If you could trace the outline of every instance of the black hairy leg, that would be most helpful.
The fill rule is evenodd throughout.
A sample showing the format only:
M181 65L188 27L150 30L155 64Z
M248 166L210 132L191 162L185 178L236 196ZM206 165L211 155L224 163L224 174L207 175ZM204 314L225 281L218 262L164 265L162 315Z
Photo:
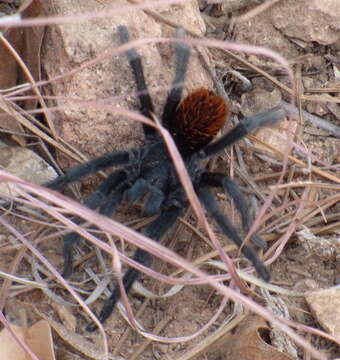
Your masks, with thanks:
M93 192L90 196L84 203L85 206L93 210L99 208L99 212L104 215L110 216L115 212L116 206L120 203L122 196L122 191L117 191L122 189L117 189L114 196L111 196L110 206L100 206L106 202L107 198L112 191L113 188L117 187L118 184L121 184L126 177L124 171L118 171L109 175L100 185L97 190ZM63 272L63 276L66 278L70 277L73 271L73 248L74 244L79 238L79 234L75 232L72 232L64 236L63 243L64 267ZM73 221L78 224L82 223L80 218L75 218Z
M194 188L207 212L218 225L224 234L239 247L242 247L242 253L252 264L261 278L269 282L270 273L259 258L254 246L265 247L265 242L255 233L251 238L253 245L244 244L240 235L220 209L216 200L209 188L220 187L232 198L241 217L244 232L248 232L252 222L245 199L237 185L228 177L223 174L207 172L201 164L201 161L213 156L242 138L257 128L275 123L285 116L284 110L278 107L257 115L243 119L240 123L217 141L213 141L214 137L223 126L229 114L229 108L223 99L207 89L196 89L182 100L183 88L190 56L190 48L183 40L185 35L184 30L180 28L176 30L174 46L176 62L174 78L163 109L161 120L172 136L181 154ZM106 178L84 203L87 207L97 210L103 215L111 216L123 201L133 203L146 197L143 210L146 215L158 214L157 218L143 230L143 234L159 242L189 204L187 198L162 138L154 128L144 125L145 145L126 152L114 152L92 160L71 169L64 175L45 185L52 189L60 189L64 186L96 172L113 166L118 168ZM136 86L140 107L140 113L153 120L153 103L146 84L141 58L135 49L129 49L126 54ZM74 232L64 236L64 276L70 276L72 272L72 258L73 246L80 236ZM98 319L103 322L109 317L120 297L120 289L116 287L98 315ZM129 268L123 278L124 289L128 292L140 273L135 268ZM143 265L150 266L151 256L142 249L137 249L132 259ZM118 26L117 33L121 43L127 43L130 38L128 29L124 26ZM96 329L95 324L89 324L87 330L92 331ZM75 217L75 222L80 223L80 219Z
M170 229L182 212L182 208L176 206L172 206L163 213L147 226L144 232L145 235L153 239L159 239ZM99 322L104 322L111 314L116 304L120 297L120 291L118 285L113 291L109 299L105 301L98 317ZM139 276L139 272L133 268L129 268L123 278L124 289L127 293ZM147 252L141 249L137 249L132 259L143 265L147 266L151 265L151 255ZM93 331L97 328L93 322L87 326L87 331Z
M231 180L231 178L223 174L217 173L204 172L201 177L200 186L221 187L227 195L231 197L241 217L242 223L243 228L246 233L250 230L251 223L251 219L246 200L243 195L239 187L236 183ZM250 237L254 244L261 248L266 249L267 243L256 234L254 234Z
M52 189L58 189L68 184L78 180L86 176L100 171L105 169L109 167L121 165L128 163L129 159L129 152L114 152L100 157L74 167L68 170L66 174L58 177L57 178L46 183L45 186Z
M258 257L254 249L248 246L244 245L242 240L234 227L229 221L223 214L220 209L216 200L211 192L208 187L201 187L199 190L199 197L204 206L208 212L216 222L227 237L233 241L236 245L242 249L242 253L251 261L258 273L265 281L269 281L270 277L270 273L269 272Z

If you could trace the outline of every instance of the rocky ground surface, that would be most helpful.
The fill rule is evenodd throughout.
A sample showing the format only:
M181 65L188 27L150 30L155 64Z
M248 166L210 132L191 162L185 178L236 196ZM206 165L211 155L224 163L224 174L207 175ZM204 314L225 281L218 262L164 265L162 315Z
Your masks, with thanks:
M44 39L35 31L24 35L32 40L25 43L37 50L29 57L22 42L23 33L11 32L9 36L37 79L50 80L41 88L46 100L45 106L38 99L39 107L58 107L45 120L45 127L27 138L28 128L20 112L15 118L6 103L0 103L4 132L0 160L1 169L34 183L42 183L56 175L53 167L65 169L81 160L143 143L142 127L120 110L137 110L135 87L125 57L114 52L119 43L115 29L122 24L127 25L134 39L169 37L174 33L174 25L180 25L199 36L240 45L234 53L204 46L193 52L186 81L186 93L201 87L214 88L230 102L233 122L277 105L291 102L292 86L285 67L270 57L259 55L259 51L247 52L242 43L270 49L283 57L293 71L297 91L296 102L303 110L302 115L281 123L279 129L259 131L257 141L249 140L224 153L208 165L211 169L232 175L248 195L252 212L255 216L279 178L287 141L282 135L287 128L296 146L291 151L283 186L277 190L269 212L273 215L264 221L260 231L269 245L267 259L271 260L272 284L306 296L290 296L258 287L249 296L274 313L299 324L301 333L303 325L321 329L340 341L340 272L340 42L340 8L337 0L264 1L252 0L214 2L193 0L159 9L133 10L123 8L134 3L123 0L112 2L104 0L77 2L62 0L33 1L34 6L22 9L23 1L0 1L0 17L19 10L27 18L37 12L50 16L94 15L81 21L59 22L47 27ZM191 341L171 343L149 342L132 330L117 310L106 323L109 351L114 359L195 359L199 360L246 359L306 359L309 353L257 316L241 316L236 305L228 304L210 329ZM7 318L23 327L45 318L55 334L53 346L58 359L99 359L102 337L84 332L87 320L81 308L67 306L59 301L61 295L71 300L60 286L53 286L54 295L24 286L9 286L0 278L0 306L5 305ZM142 297L132 297L132 308L147 331L171 338L194 334L216 313L222 298L208 286L187 286L173 296L144 302ZM155 103L155 114L159 117L174 71L173 49L169 43L149 43L140 47L148 85ZM61 269L62 259L60 238L49 237L54 231L42 215L28 213L7 204L3 213L12 226L33 241L47 237L39 246L39 250L57 267ZM168 241L178 254L193 261L213 251L190 210L168 237ZM37 277L37 266L6 228L0 227L0 269L27 278ZM78 268L74 278L75 286L85 292L93 289L93 284L84 284L85 273L97 268L97 260L86 246L79 246L79 258L90 259ZM339 348L330 340L308 333L305 339L329 359L340 358ZM8 71L0 71L0 89L13 87L20 76L10 57L0 56L0 62ZM138 229L147 222L137 205L131 208L124 206L115 218ZM94 177L72 190L80 199L98 183L99 177ZM141 284L158 293L165 293L170 287L144 276ZM238 325L213 339L212 335L233 313ZM222 193L216 193L226 214L231 214L237 226L240 222L229 201ZM170 275L174 269L156 260L152 268ZM24 105L22 100L17 104L26 110L37 107L37 101ZM15 195L6 185L2 184L3 198ZM220 240L227 246L228 241L212 223ZM271 145L272 149L260 144L259 139ZM95 16L110 11L111 17ZM203 267L213 274L219 270ZM40 329L39 338L48 332Z

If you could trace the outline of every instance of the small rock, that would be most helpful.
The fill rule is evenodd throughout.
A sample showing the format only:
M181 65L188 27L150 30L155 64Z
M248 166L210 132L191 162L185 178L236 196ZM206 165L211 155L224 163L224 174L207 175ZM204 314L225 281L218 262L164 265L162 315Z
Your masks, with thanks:
M54 169L33 151L27 148L16 146L8 145L5 143L0 141L0 165L1 169L22 179L37 184L41 184L53 179L57 176L57 175ZM0 194L3 193L7 194L11 193L13 196L13 191L10 190L7 183L1 182L0 185Z
M339 253L340 255L340 239L338 235L326 237L318 236L314 235L306 226L296 234L301 244L307 252L309 254L315 255L324 260L325 261L334 261Z
M277 5L276 5L264 12L264 16L254 17L246 21L235 24L235 41L242 43L245 43L257 46L263 46L275 51L288 59L295 58L300 55L295 44L292 43L289 38L284 36L273 24L272 17ZM268 62L269 59L263 58L262 62ZM270 63L274 60L270 59Z
M272 19L274 27L280 30L282 33L291 38L298 39L308 42L313 41L323 45L329 45L337 42L340 38L340 9L338 0L302 0L298 1L294 0L288 0L275 6Z
M243 95L242 96L242 102L241 107L243 116L250 116L262 112L279 105L281 101L281 95L278 89L274 89L273 91L269 91L259 88L255 88L254 90ZM288 128L291 134L292 134L296 131L297 123L296 121L290 121L283 119L274 127L267 128L267 127L260 128L256 133L257 138L281 152L285 152L287 149L287 142L285 133L281 129ZM260 144L256 144L257 147L262 149L266 152L275 155L268 148Z
M339 289L333 289L321 294L310 295L306 296L306 300L310 307L314 317L320 324L324 329L340 341L340 293Z
M260 0L229 0L227 1L223 1L222 4L223 9L225 13L242 9L246 7L260 5L262 1Z
M235 40L244 43L260 46L264 46L278 52L287 59L291 59L300 56L299 50L312 46L311 42L316 42L322 45L328 45L339 46L340 42L340 11L339 0L287 0L278 2L261 14L243 22L237 23L235 27ZM225 1L228 7L230 1Z
M311 102L307 104L306 109L309 113L315 114L321 117L322 117L328 113L328 110L326 109L326 105L321 104L316 102Z
M250 116L255 114L269 109L276 106L280 105L282 99L280 91L277 88L272 91L268 91L257 87L251 91L242 95L241 100L242 101L241 105L241 109L243 116Z

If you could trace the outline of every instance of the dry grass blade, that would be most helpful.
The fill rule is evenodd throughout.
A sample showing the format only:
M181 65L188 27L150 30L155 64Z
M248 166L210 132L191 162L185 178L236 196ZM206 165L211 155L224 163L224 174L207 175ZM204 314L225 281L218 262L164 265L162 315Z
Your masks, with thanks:
M340 127L336 125L321 118L311 114L306 111L302 110L300 113L303 117L305 119L314 125L323 129L330 132L333 135L339 138L340 138ZM284 101L282 105L288 112L289 110L292 114L296 116L298 113L298 109L285 102Z
M0 40L4 46L8 49L15 59L32 85L33 90L35 93L38 99L45 117L52 132L54 138L57 138L56 129L55 131L54 125L51 119L47 110L47 106L33 77L30 71L24 62L13 47L12 46L1 33L0 35Z
M29 192L37 195L55 204L60 208L67 208L71 211L75 211L86 220L96 222L97 226L113 235L121 237L139 246L152 253L162 257L166 261L184 269L200 277L222 294L236 302L238 302L270 321L291 337L300 345L310 350L314 357L321 359L325 359L325 357L313 348L304 340L265 309L246 297L221 284L220 282L210 278L191 264L168 249L153 241L133 231L114 221L100 215L84 207L73 201L67 200L66 198L51 191L38 186L34 186L6 174L2 172L1 174L2 178L20 185L21 188ZM54 216L60 217L55 211L42 203L39 202L35 204L43 207L41 208L49 212ZM22 238L15 229L11 228L3 219L0 219L1 223L11 230L18 238ZM111 252L111 247L101 242L96 241L96 245L100 246L105 251ZM47 263L31 246L25 242L26 245L32 248L31 251L35 252L42 262ZM86 232L82 231L82 235L92 241L95 241ZM72 293L72 289L69 289L74 297L85 307L77 295ZM32 206L36 202L32 197ZM151 337L160 341L159 337ZM61 275L55 274L59 279ZM54 272L53 267L49 270ZM80 232L80 229L75 230Z
M326 358L322 353L315 350L308 342L287 326L283 319L276 317L265 309L222 283L231 279L227 269L232 273L240 289L245 289L244 281L254 287L263 287L275 292L295 296L291 291L260 282L247 273L253 271L249 267L241 271L236 271L230 259L224 254L228 251L236 249L234 245L222 247L210 228L194 190L181 158L167 132L161 126L156 125L164 138L175 163L184 188L199 220L206 229L210 239L205 239L210 247L212 242L216 250L189 263L169 250L137 233L78 204L62 196L42 188L19 181L13 177L1 174L7 181L18 184L26 203L51 216L71 231L75 231L108 253L115 261L113 268L121 273L119 258L123 263L131 265L160 280L179 287L183 284L207 284L223 296L223 302L230 299L261 315L286 332L299 344L307 349L315 358L322 359ZM267 226L261 229L273 228L276 224L279 231L264 237L266 239L277 240L267 254L269 262L273 261L280 255L284 245L294 231L321 212L318 221L311 229L311 233L334 231L338 228L337 218L324 212L334 203L334 198L329 198L324 202L316 201L315 188L322 188L332 190L339 190L340 179L333 170L313 166L293 156L263 144L283 158L286 166L288 160L292 161L300 167L311 171L310 180L297 182L296 175L306 174L299 169L293 170L288 177L288 184L279 183L284 176L283 172L275 174L275 178L280 177L278 184L271 187L271 196L266 200L265 191L261 192L255 181L251 184L260 198L266 202L261 214L270 209L268 216L261 216L253 226L257 227L265 221ZM191 45L215 47L236 59L269 80L285 92L294 95L294 82L287 62L273 53L254 47L248 48L223 42L207 41L188 31L197 39L184 41ZM95 223L110 240L112 235L118 236L130 243L146 250L168 263L179 268L170 276L162 276L153 271L144 268L117 251L113 245L109 246L95 237L98 233L86 231L66 217L70 214L77 214L90 223ZM86 161L85 157L60 139L56 139L53 130L37 124L31 114L21 112L11 102L14 98L9 95L0 99L0 104L7 112L12 114L28 129L59 151L78 161ZM253 53L270 56L278 61L291 77L292 84L290 88L262 70L233 54L228 49L239 51L246 49ZM21 26L74 23L95 17L109 17L113 8L108 7L96 14L85 14L74 16L43 18L35 20L12 22L11 26ZM179 360L191 359L204 352L208 347L238 324L245 315L241 313L193 348L182 355ZM193 335L170 338L157 335L166 325L171 318L164 317L152 335L143 330L138 331L148 339L140 347L131 359L139 357L152 340L170 343L189 340L206 330L210 322ZM170 22L149 8L179 3L184 0L147 2L143 3L132 0L130 2L138 5L132 7L145 10L149 14L173 26L178 26L174 22ZM102 58L120 54L133 47L148 43L167 43L170 39L146 39L136 41L107 52ZM124 115L150 125L147 119L127 111L97 102L84 102L84 106L96 107ZM223 270L223 275L208 275L200 270L201 265ZM101 358L101 352L89 355L82 350L90 345L86 342L78 350L88 357ZM328 101L327 96L314 97L301 94L300 100L317 99ZM195 275L192 279L174 278L183 271ZM333 183L322 183L311 177L314 173ZM298 191L294 192L296 187L302 187L304 191L302 201L297 198ZM217 265L212 261L207 260L219 256L223 259L225 264L221 262ZM337 136L338 129L325 124L328 129ZM285 236L280 237L280 229L287 227ZM262 6L271 6L279 0L272 0ZM124 12L132 8L126 5L118 10ZM81 71L82 66L89 66L91 61L80 66L74 71ZM333 223L318 228L325 220ZM49 112L60 109L60 107L51 108L43 110ZM34 89L49 82L32 85ZM133 324L134 318L130 310L129 319ZM13 229L7 226L14 235L20 237ZM194 229L197 236L204 237L200 232ZM295 202L289 202L290 196L295 197ZM278 209L275 201L283 203ZM70 334L64 333L65 342ZM334 98L329 101L340 102L339 99ZM37 196L39 200L33 199L32 193ZM106 347L104 356L109 358ZM320 331L319 336L328 337ZM286 190L282 197L280 190ZM260 6L256 11L264 11ZM250 175L243 173L246 179ZM65 76L72 76L72 71ZM315 164L323 166L320 161Z
M253 9L242 15L235 18L234 21L235 22L239 22L248 21L253 18L257 16L262 13L275 4L279 1L282 1L280 0L269 0L264 3L257 6Z
M41 261L58 280L70 293L74 297L78 303L82 305L92 319L96 323L100 330L103 337L104 349L104 353L107 354L108 352L108 348L106 336L104 330L102 326L94 315L89 309L79 296L66 282L58 272L34 247L30 242L26 240L24 236L12 226L3 218L0 217L0 221L1 225L8 229L11 233L29 249ZM4 172L0 171L0 176L4 177ZM21 183L21 180L17 179L15 180ZM10 178L15 179L11 175Z
M302 161L302 160L297 159L296 157L292 155L287 155L280 151L276 148L271 146L270 145L263 142L254 136L252 135L248 135L249 138L260 143L262 145L266 147L270 150L279 155L283 158L286 156L288 156L288 159L299 165L303 168L310 170L310 171L336 183L340 183L340 178L315 166L310 166Z
M189 360L194 358L198 355L202 353L208 348L222 337L233 330L246 316L246 313L239 314L224 326L222 326L212 334L206 337L203 341L186 352L177 359L179 360Z
M120 7L113 6L102 11L98 11L94 14L92 12L84 13L80 15L74 14L67 16L57 16L43 17L32 19L22 19L15 16L6 18L6 26L9 28L18 27L16 28L35 26L41 26L59 24L65 24L70 23L72 24L90 19L93 19L94 15L97 19L105 18L109 18L113 15L124 14L128 12L133 9L147 10L151 8L163 8L167 6L172 5L181 4L187 0L158 0L154 1L145 1L141 3L139 2L135 5L118 6Z
M130 360L134 360L138 359L138 358L152 342L152 341L148 339L142 344L140 346L135 352L129 359ZM171 320L171 317L166 317L158 323L159 324L155 327L154 332L155 334L159 334L168 324Z
M92 359L97 360L102 360L105 355L101 350L90 341L85 339L83 336L76 334L72 331L68 330L67 328L55 321L36 309L33 311L40 317L46 320L56 332L66 343L71 345L75 349L85 356ZM124 360L122 357L109 354L107 354L107 359L114 360Z
M336 190L340 191L340 185L333 184L321 183L309 181L301 181L299 182L282 184L269 186L270 189L278 189L276 190L282 189L300 187L311 187L322 188L332 190Z
M0 105L1 109L16 118L23 126L42 139L59 150L63 152L72 158L76 158L76 160L83 161L84 159L75 156L73 152L70 151L64 146L41 130L35 125L30 121L28 120L21 114L9 103L0 96Z
M44 289L48 286L45 284L44 284L26 279L18 277L2 271L0 271L0 277L11 281L12 282L20 283L26 285L36 288Z

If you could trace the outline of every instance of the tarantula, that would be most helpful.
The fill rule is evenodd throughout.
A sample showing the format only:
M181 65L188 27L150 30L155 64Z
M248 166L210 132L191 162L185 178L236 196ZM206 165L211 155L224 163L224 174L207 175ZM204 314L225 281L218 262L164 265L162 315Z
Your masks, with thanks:
M254 249L246 244L242 246L242 240L235 228L223 214L209 188L219 187L233 199L242 220L242 225L245 232L249 230L251 221L246 202L238 186L225 174L208 172L200 166L200 162L216 154L243 137L255 128L276 122L283 117L283 109L274 108L267 112L244 119L234 128L218 140L211 143L216 134L223 126L229 110L224 100L209 90L201 89L194 91L181 101L184 81L186 76L190 52L190 48L184 41L184 29L178 28L176 32L175 52L176 56L176 73L162 113L162 124L169 130L182 156L195 190L208 213L216 221L223 233L242 249L242 253L254 266L261 278L269 282L270 273L258 258ZM188 201L164 142L155 128L144 124L145 145L126 152L113 152L72 168L65 174L46 184L49 188L58 189L85 176L113 166L124 166L109 175L90 196L85 202L86 206L108 216L113 214L123 199L132 204L148 194L143 208L146 215L158 214L158 217L145 228L144 234L158 242L188 206ZM141 59L134 48L125 52L136 82L141 114L153 120L153 104L145 80ZM76 232L63 236L64 276L69 277L72 272L72 251L74 244L80 237ZM120 297L120 288L116 287L100 312L98 318L102 323L109 317ZM140 274L135 268L129 268L122 279L127 293ZM150 265L151 255L140 248L133 255L134 260L146 266ZM122 44L129 42L129 33L126 26L118 26L118 33ZM256 245L263 247L265 243L258 235L254 234L251 239ZM92 332L96 328L95 324L89 324L87 330ZM81 219L75 219L79 223Z

